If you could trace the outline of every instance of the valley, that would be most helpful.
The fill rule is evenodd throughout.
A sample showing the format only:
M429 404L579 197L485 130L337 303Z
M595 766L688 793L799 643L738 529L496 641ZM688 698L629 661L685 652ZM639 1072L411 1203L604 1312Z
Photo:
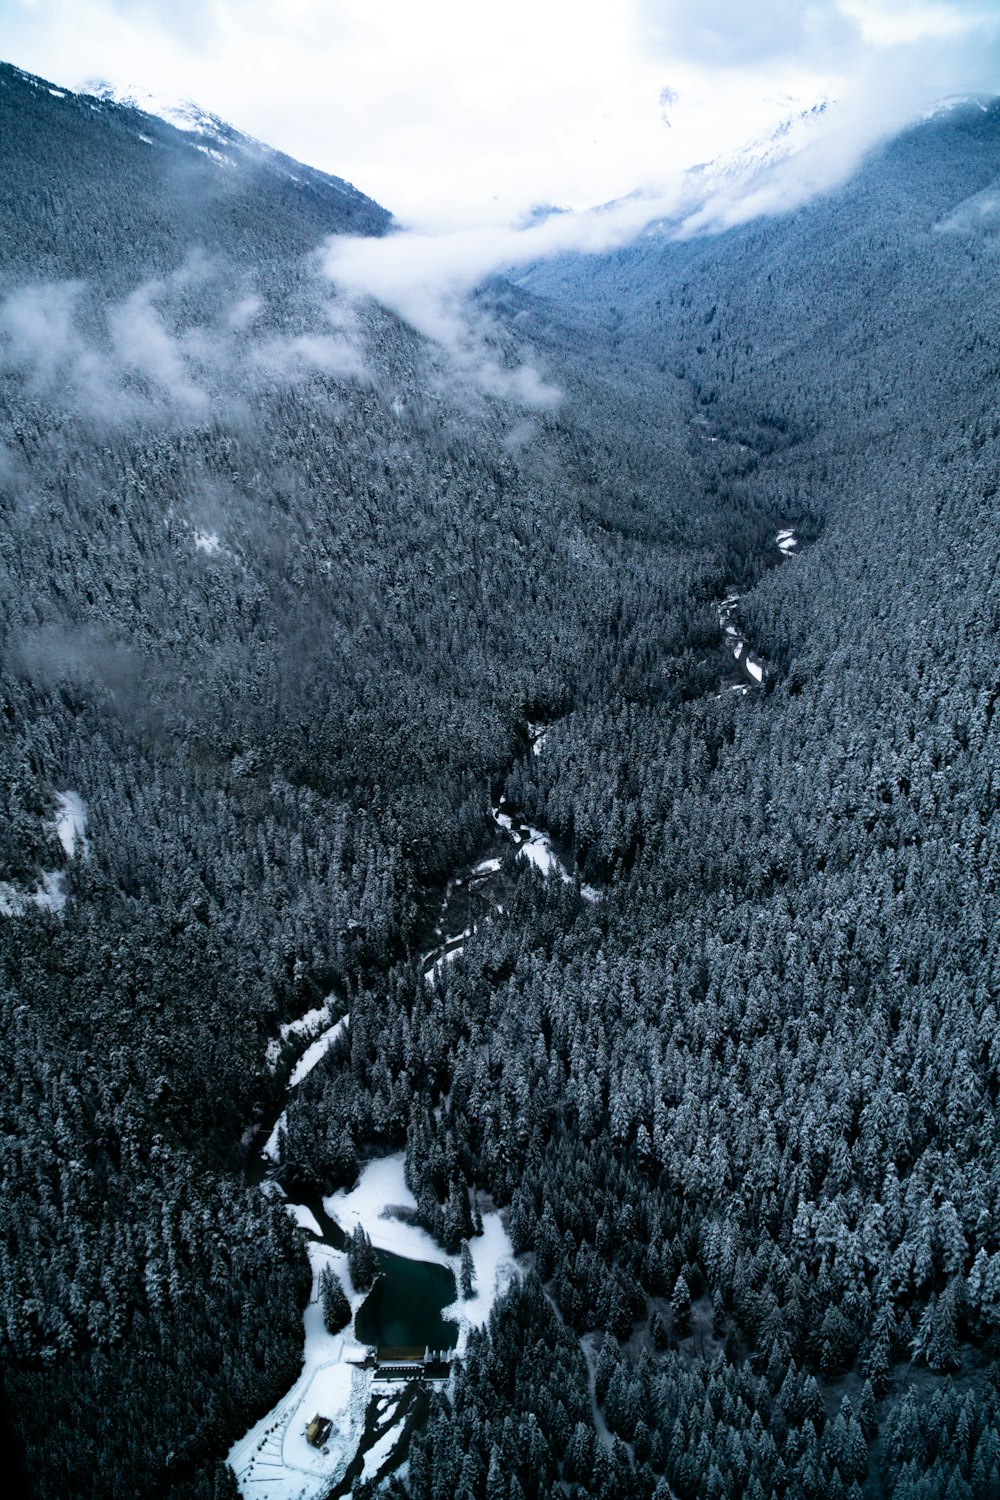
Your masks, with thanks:
M12 1491L39 1500L372 1500L989 1500L1000 1493L1000 1168L998 697L1000 424L995 418L1000 104L960 101L873 146L848 172L782 199L782 163L768 156L744 214L703 232L668 216L622 239L606 230L639 206L532 218L534 260L513 229L506 271L485 232L415 236L357 188L263 146L205 109L168 118L0 66L0 1027L0 1411Z

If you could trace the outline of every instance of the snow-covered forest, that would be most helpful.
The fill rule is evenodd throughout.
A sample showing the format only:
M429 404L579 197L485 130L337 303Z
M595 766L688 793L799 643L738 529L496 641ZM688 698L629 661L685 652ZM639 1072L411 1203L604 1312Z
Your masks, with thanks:
M844 186L787 215L680 242L658 231L609 256L551 261L486 284L476 303L498 369L530 361L561 397L530 404L478 387L390 311L335 295L315 264L324 235L384 232L388 215L354 189L238 138L202 140L112 102L76 96L0 67L0 983L0 1358L5 1467L26 1495L207 1500L238 1493L225 1456L297 1381L312 1276L303 1231L281 1199L328 1201L371 1160L404 1151L414 1226L451 1258L499 1210L520 1271L396 1453L406 1464L379 1487L392 1500L724 1500L977 1500L1000 1495L1000 1036L998 792L1000 221L981 204L1000 173L1000 107L956 107L886 146ZM294 1026L334 997L351 1019L285 1088L312 1032ZM734 618L761 671L741 673L723 629ZM260 1148L282 1111L267 1177Z

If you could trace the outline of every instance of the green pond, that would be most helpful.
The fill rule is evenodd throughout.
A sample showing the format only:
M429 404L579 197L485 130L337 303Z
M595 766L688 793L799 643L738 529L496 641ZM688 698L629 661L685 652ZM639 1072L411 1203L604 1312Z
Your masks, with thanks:
M457 1290L453 1273L445 1266L406 1259L390 1252L377 1250L379 1275L370 1293L355 1315L355 1335L360 1342L385 1348L449 1349L457 1344L458 1325L441 1319L441 1310L456 1300Z

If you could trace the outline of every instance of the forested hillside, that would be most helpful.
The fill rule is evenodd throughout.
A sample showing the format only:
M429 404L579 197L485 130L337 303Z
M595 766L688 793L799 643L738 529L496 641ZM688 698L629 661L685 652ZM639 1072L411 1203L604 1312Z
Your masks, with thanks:
M528 411L455 379L444 356L385 311L334 298L312 255L324 235L387 229L384 212L347 186L231 137L201 137L0 69L0 533L3 735L0 962L5 1047L0 1254L4 1424L23 1489L34 1496L205 1497L233 1492L221 1455L295 1378L309 1278L296 1229L253 1179L254 1134L285 1082L265 1065L277 1028L336 992L352 1024L289 1101L284 1177L329 1193L369 1154L403 1145L423 1221L445 1237L467 1231L469 1187L503 1205L524 1269L389 1486L399 1498L890 1496L897 1500L1000 1496L997 951L998 311L1000 109L952 112L893 143L841 190L784 218L678 244L665 228L608 260L558 263L483 292L501 365L530 358L563 399ZM489 808L498 795L555 838L580 878L563 884L510 857L504 899L433 983L420 964L447 879L496 839ZM762 686L731 692L718 604L729 589L766 672ZM86 841L59 838L59 798L72 791L87 806ZM775 534L793 527L800 553L783 559ZM528 723L551 726L530 755Z

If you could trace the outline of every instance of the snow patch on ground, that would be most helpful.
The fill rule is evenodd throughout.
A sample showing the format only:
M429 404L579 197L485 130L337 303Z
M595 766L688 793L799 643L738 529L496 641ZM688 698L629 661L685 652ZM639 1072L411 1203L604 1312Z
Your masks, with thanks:
M361 1479L365 1481L374 1479L404 1435L404 1428L400 1426L390 1426L365 1454Z
M414 1260L449 1264L449 1258L426 1231L394 1216L394 1210L413 1211L417 1208L416 1200L405 1179L405 1154L400 1152L365 1163L356 1186L349 1191L341 1189L323 1200L324 1211L349 1235L359 1224L363 1225L374 1246Z
M299 1227L321 1239L323 1235L323 1231L312 1211L306 1205L289 1202L287 1206L289 1213Z
M262 1155L276 1165L281 1159L281 1139L287 1130L287 1111L282 1111L275 1123L262 1149Z
M196 149L207 156L218 164L229 167L234 167L236 164L231 157L226 156L225 154L202 144L197 144Z
M55 913L61 912L67 903L64 871L40 871L34 889L26 891L7 881L0 881L0 916L14 917L23 916L30 905ZM87 818L86 806L79 794L73 791L55 793L57 807L55 819L51 825L57 834L67 859L73 859L78 851L85 858L89 848L85 833Z
M220 539L217 533L203 531L197 528L194 532L194 544L196 549L210 555L215 555L220 551L221 547Z
M464 943L458 943L454 947L450 947L444 952L431 964L423 971L428 984L437 985L445 966L456 959L464 952Z
M519 852L545 876L556 872L568 879L569 877L556 856L549 840L541 831L529 826L528 836L521 845Z
M349 1022L349 1012L327 1028L315 1039L298 1060L289 1079L288 1092L298 1086L326 1053ZM329 1000L326 1006L312 1010L296 1020L281 1027L281 1038L306 1034L319 1022L328 1018ZM281 1154L280 1141L287 1128L287 1111L282 1111L275 1123L262 1149L262 1155L276 1165L280 1160ZM280 1042L273 1039L268 1045L268 1063L273 1069L279 1054ZM271 1064L272 1055L275 1063Z
M297 1062L289 1080L289 1089L294 1088L307 1076L331 1047L347 1025L348 1017L345 1015L325 1031L310 1045Z
M724 645L754 684L760 684L766 674L766 664L751 651L745 634L734 621L742 595L732 590L718 603L718 617ZM731 690L745 694L749 689L750 683L727 684ZM724 696L725 683L722 691L715 695L717 700Z
M514 838L518 846L517 857L524 857L546 877L556 873L564 883L573 884L574 877L557 855L550 839L544 832L529 825L518 824L503 808L504 798L499 804L491 808L491 814L497 826ZM600 891L586 883L580 886L581 897L592 903L601 899Z
M87 819L87 811L85 803L78 793L71 790L56 793L57 811L55 823L56 831L67 857L73 859L78 845L83 856L87 855L89 846L85 834Z
M789 528L778 532L775 538L776 544L781 552L786 556L793 555L796 551L798 547L798 542L793 529Z
M340 1480L354 1456L362 1436L372 1377L371 1373L347 1362L347 1355L357 1353L351 1325L336 1336L326 1332L319 1295L320 1271L330 1264L349 1293L350 1285L346 1255L314 1240L306 1246L314 1277L311 1298L304 1315L305 1344L303 1369L293 1387L253 1428L232 1446L227 1459L243 1495L268 1500L321 1500ZM312 1448L305 1436L306 1426L316 1414L332 1420L331 1434L322 1449ZM367 1294L354 1294L350 1296L353 1316Z
M474 1270L473 1297L466 1301L460 1299L443 1310L442 1317L459 1322L460 1332L459 1347L463 1349L469 1327L484 1325L497 1299L517 1276L512 1244L498 1212L483 1213L483 1234L468 1240ZM455 1257L450 1261L456 1274L456 1284L460 1284L460 1257Z
M535 723L529 722L527 727L532 753L535 757L540 754L547 735L549 726L541 722Z
M64 878L61 872L42 872L39 883L29 892L22 891L10 882L0 882L0 916L23 916L29 905L34 905L40 909L58 913L65 906L67 897L64 887Z
M329 1021L329 1001L313 1009L294 1020L281 1025L278 1037L270 1040L267 1045L266 1058L269 1069L273 1072L277 1065L283 1046L294 1039L311 1038Z
M84 87L85 91L102 99L129 106L149 115L162 119L177 129L186 132L197 132L219 140L225 140L218 127L223 123L191 100L169 94L146 90L129 83L117 84L102 79L89 81Z

